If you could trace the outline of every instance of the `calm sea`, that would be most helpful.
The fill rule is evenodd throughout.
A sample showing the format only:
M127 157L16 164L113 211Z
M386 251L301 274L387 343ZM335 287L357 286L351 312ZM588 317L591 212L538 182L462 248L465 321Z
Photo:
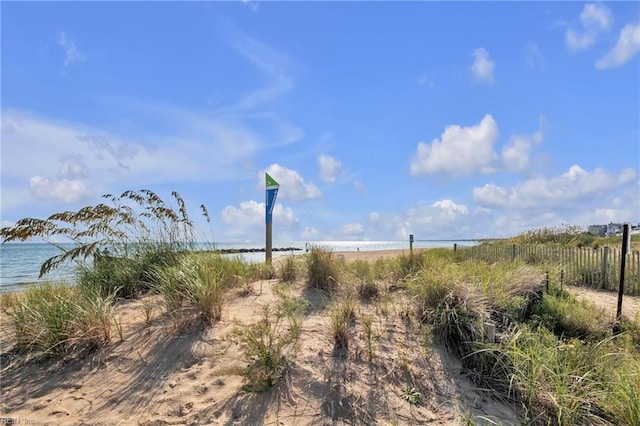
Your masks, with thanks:
M7 243L0 246L0 292L23 290L30 283L49 281L62 281L73 284L75 277L75 272L77 265L73 263L66 264L62 267L51 272L39 280L38 278L40 267L44 261L51 257L61 253L60 249L49 244L43 243ZM409 249L408 241L316 241L312 242L288 241L273 242L273 248L287 248L292 247L299 248L299 251L273 251L273 257L291 254L303 254L307 246L315 246L334 251L369 251L399 249ZM477 242L469 241L415 241L414 248L452 247L454 243L461 245L473 245ZM240 249L263 248L265 244L257 243L215 243L215 248L222 249ZM257 253L244 253L240 255L246 262L253 263L263 262L266 256L262 251ZM199 245L203 249L211 249L213 245L209 243ZM66 245L70 249L73 245Z

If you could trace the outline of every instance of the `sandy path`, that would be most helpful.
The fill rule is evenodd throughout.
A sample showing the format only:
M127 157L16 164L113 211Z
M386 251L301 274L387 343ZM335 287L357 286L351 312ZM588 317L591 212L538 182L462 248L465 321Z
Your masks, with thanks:
M584 299L592 302L599 308L604 310L611 320L615 318L617 307L617 303L618 297L617 293L606 291L602 291L581 287L567 286L566 289L580 299ZM640 319L640 297L636 296L630 296L626 295L623 297L622 310L622 315L631 318L636 318Z

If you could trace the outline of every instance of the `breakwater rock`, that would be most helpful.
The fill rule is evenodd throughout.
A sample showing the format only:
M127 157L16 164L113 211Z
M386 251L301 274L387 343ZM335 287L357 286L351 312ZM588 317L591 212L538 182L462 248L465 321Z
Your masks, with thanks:
M251 253L255 253L266 252L266 248L231 248L227 249L219 249L211 250L211 252L223 254L234 254ZM296 247L282 247L278 248L272 248L273 253L274 252L300 251L303 249Z

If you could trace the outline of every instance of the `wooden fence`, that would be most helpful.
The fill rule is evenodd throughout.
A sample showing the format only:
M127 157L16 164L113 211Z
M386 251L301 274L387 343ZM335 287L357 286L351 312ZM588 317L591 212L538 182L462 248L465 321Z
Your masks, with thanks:
M596 289L617 290L620 278L621 250L606 247L602 248L556 247L537 245L526 246L514 245L481 245L469 247L457 247L456 251L463 260L483 260L491 263L501 261L519 261L530 264L549 264L561 267L563 283L567 284L591 287ZM625 263L625 274L624 293L631 295L640 295L640 251L629 251Z

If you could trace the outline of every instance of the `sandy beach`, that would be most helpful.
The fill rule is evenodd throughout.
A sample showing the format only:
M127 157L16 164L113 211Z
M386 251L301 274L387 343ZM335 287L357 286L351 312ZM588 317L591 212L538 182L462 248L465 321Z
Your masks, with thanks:
M412 326L401 319L408 303L396 292L387 305L361 304L357 317L371 316L375 331L375 363L368 362L361 329L356 328L354 340L347 358L335 357L332 351L334 344L329 333L329 301L324 294L299 284L291 289L291 296L305 299L309 304L304 316L297 354L276 386L262 393L247 392L243 387L242 369L251 361L245 357L241 347L228 337L235 326L258 321L263 305L276 303L275 280L253 282L251 294L230 293L221 321L207 328L200 326L180 331L175 329L167 315L162 312L157 296L125 302L118 306L116 315L122 326L122 338L115 334L110 344L82 360L46 361L19 366L11 365L17 360L6 354L10 325L6 314L2 312L2 359L0 416L35 425L285 425L350 424L453 425L464 424L461 414L498 420L506 424L518 421L516 410L510 405L489 399L462 374L459 362L434 345L426 348L412 336ZM335 252L348 261L396 257L401 251ZM413 405L404 397L407 373L414 377L421 404ZM156 305L148 322L143 313L144 303ZM638 309L638 298L625 298L628 310ZM579 291L578 296L589 298L592 292Z

